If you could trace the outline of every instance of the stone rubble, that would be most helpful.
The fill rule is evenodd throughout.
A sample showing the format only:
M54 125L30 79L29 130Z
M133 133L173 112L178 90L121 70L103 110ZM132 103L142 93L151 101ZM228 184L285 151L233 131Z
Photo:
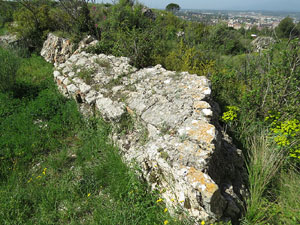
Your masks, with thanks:
M16 35L6 34L8 35L4 35L0 36L0 46L2 46L6 48L7 47L17 46L20 41L17 37Z
M213 222L225 218L237 219L241 214L243 207L243 197L246 192L245 186L246 172L241 151L233 146L218 124L218 106L211 99L211 91L210 82L206 77L184 72L167 71L160 65L150 68L138 70L129 64L129 58L90 54L79 50L71 56L70 51L52 49L59 40L49 35L42 51L44 57L55 64L54 78L60 91L66 96L74 98L83 109L87 110L84 114L93 113L99 114L113 125L112 139L120 148L123 159L130 165L137 164L141 169L141 176L146 179L153 189L158 189L168 208L173 213L179 208L188 213L191 218ZM67 52L64 63L61 59L63 52ZM72 46L65 41L61 41L62 46Z

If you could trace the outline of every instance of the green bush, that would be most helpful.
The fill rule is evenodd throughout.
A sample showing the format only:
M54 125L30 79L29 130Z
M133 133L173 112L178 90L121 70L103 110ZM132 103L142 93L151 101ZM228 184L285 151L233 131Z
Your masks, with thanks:
M36 6L32 2L29 8L23 7L18 10L14 13L14 20L16 23L16 25L10 27L10 32L16 32L17 36L23 40L29 48L33 49L37 49L41 48L44 40L46 39L47 35L50 31L54 31L56 27L54 21L51 19L50 14L51 7L49 1L39 1Z
M167 57L166 56L163 63L162 63L166 68L170 70L181 71L187 71L193 74L203 75L206 76L214 71L214 62L205 57L205 55L199 50L198 50L194 47L188 47L181 39L181 41L178 45L178 46L175 50L171 51Z
M18 6L16 2L12 2L8 1L0 0L0 28L2 28L5 24L13 21L13 15L14 11L18 8Z

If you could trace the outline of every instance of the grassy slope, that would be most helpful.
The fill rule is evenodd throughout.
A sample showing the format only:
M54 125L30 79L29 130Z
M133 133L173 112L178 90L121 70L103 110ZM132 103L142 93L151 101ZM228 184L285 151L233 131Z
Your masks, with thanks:
M34 55L30 58L23 59L17 73L17 83L11 93L0 93L0 161L0 224L163 224L166 219L171 224L177 224L164 210L164 204L155 202L158 197L156 193L152 193L144 183L140 182L131 170L123 164L116 148L107 142L110 129L108 125L99 119L93 118L85 120L77 110L75 102L64 98L57 91L52 79L52 66L39 57Z

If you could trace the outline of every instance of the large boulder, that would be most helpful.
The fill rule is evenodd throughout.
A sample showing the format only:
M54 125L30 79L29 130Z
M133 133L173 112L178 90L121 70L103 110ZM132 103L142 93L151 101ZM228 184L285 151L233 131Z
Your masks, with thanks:
M235 219L239 217L243 208L243 197L245 190L246 171L241 151L234 147L227 135L223 133L218 122L218 106L211 98L210 81L205 77L185 72L167 71L159 65L149 68L138 70L130 65L129 58L90 54L83 51L70 57L64 62L56 66L54 77L61 92L65 95L76 99L80 107L85 114L99 114L112 124L113 128L112 140L120 147L123 159L130 165L138 165L141 169L141 175L153 189L158 189L165 203L172 213L180 211L187 212L190 218L213 222L225 217Z

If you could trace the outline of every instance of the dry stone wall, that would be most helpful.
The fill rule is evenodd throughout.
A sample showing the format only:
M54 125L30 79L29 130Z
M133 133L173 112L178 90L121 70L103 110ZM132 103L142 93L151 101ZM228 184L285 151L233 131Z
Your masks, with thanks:
M222 133L217 121L218 116L218 106L211 99L211 92L210 81L205 77L185 72L167 71L159 65L149 68L138 70L130 65L129 58L109 56L102 54L98 55L78 51L67 58L65 62L56 63L54 77L60 91L66 96L75 98L85 115L98 113L113 125L112 139L120 147L123 158L129 165L138 165L141 169L141 176L150 184L153 189L158 189L167 206L173 213L179 209L196 220L216 221L226 217L235 220L240 216L243 206L243 199L246 174L241 151L235 148L226 134ZM47 52L56 52L46 46L55 46L50 43L45 43L42 55L52 55ZM54 38L50 37L47 41L51 42Z

